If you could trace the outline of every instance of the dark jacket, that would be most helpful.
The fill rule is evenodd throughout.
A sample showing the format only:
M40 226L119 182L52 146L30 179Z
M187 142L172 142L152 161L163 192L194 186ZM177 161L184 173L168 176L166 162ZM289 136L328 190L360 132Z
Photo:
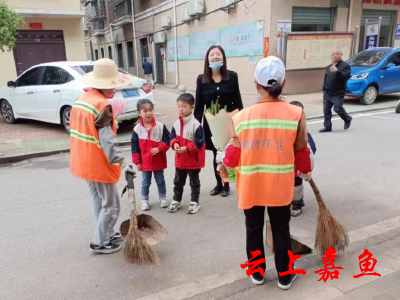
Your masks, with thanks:
M142 67L144 70L144 74L147 75L152 74L153 72L153 68L151 63L147 61L145 61L144 63L143 61Z
M243 105L238 82L238 77L237 72L229 71L229 77L227 81L221 81L220 83L216 83L212 80L210 84L202 84L203 75L199 75L197 79L196 99L195 106L194 115L196 119L202 122L204 115L204 107L210 108L212 101L216 102L217 100L222 109L225 105L229 113L236 109L243 110ZM212 135L207 122L205 118L203 125L207 150L214 150L215 148L211 140Z
M335 74L329 70L332 65L327 66L324 79L323 90L329 94L334 95L345 95L347 86L347 82L351 75L351 68L349 64L341 60L336 66L338 70Z

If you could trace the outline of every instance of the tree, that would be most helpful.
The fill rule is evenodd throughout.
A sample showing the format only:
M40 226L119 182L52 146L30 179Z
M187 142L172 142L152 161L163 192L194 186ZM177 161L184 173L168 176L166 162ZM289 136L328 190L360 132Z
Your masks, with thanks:
M19 24L24 22L24 19L13 10L8 8L7 4L3 2L0 2L0 50L3 52L7 51L11 51L14 47L16 42L16 37L17 27Z

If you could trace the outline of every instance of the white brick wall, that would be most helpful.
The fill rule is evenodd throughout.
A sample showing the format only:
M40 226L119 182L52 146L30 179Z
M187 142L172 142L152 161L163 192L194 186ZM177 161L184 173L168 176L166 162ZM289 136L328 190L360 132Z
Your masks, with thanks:
M65 11L81 11L81 7L80 0L34 0L30 1L22 0L1 0L4 2L11 8L16 9L23 9L42 10Z

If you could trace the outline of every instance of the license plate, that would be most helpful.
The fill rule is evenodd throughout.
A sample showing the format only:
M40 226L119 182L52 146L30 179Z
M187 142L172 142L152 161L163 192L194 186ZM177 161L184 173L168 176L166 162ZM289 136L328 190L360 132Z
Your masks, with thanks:
M123 91L123 97L126 98L138 97L140 94L138 89L133 89L135 90L127 90Z

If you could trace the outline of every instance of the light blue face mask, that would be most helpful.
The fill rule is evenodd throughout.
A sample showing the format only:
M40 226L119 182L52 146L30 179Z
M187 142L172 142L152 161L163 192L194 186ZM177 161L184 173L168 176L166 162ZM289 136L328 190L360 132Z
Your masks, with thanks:
M217 70L221 69L221 68L224 64L224 62L223 61L219 61L217 62L211 62L209 63L209 67L213 70Z

